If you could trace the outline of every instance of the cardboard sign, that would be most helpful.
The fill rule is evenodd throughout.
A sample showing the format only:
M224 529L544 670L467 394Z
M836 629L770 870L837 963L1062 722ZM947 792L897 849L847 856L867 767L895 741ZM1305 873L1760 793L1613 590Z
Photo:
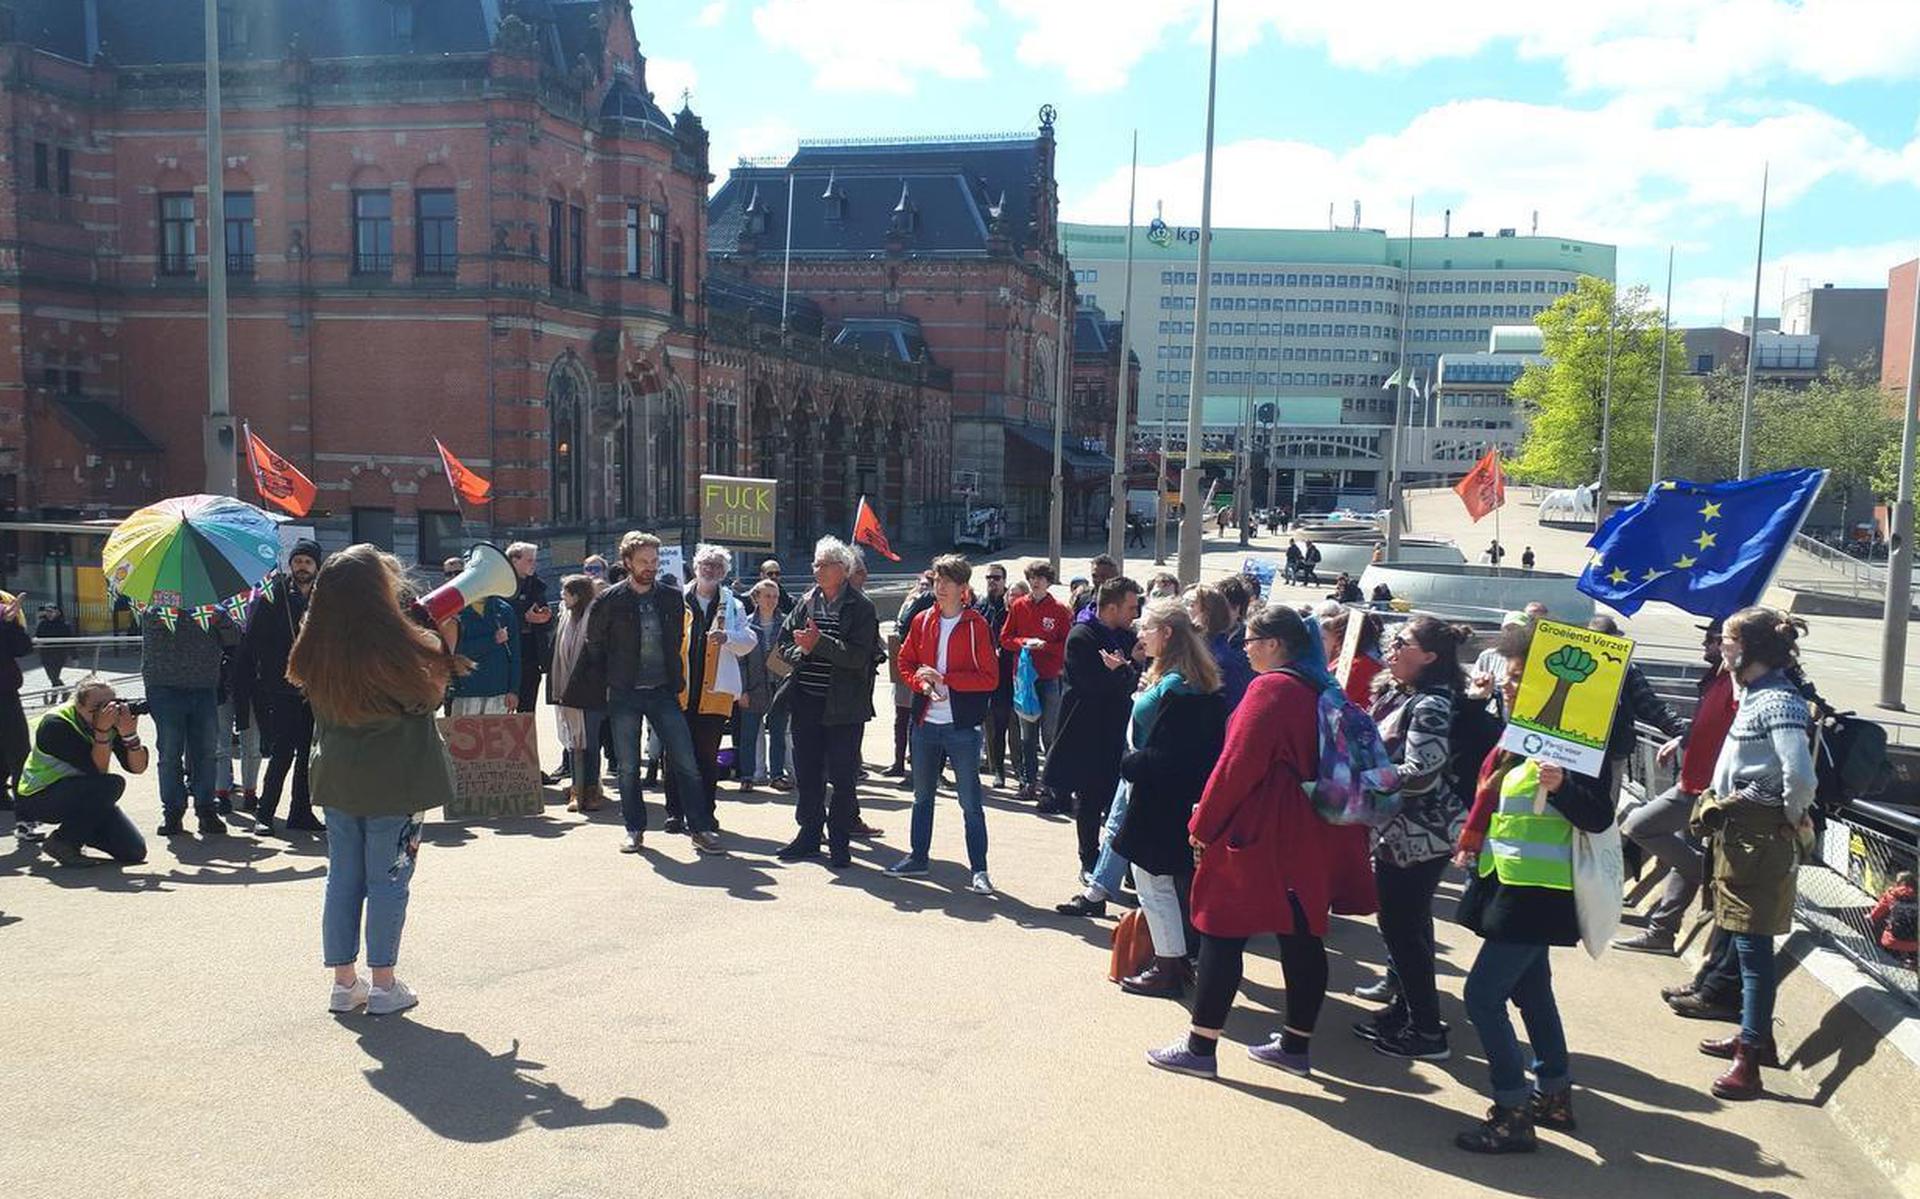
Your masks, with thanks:
M1618 700L1633 647L1632 640L1551 621L1537 622L1514 709L1500 743L1502 748L1595 778L1600 774Z
M544 811L532 714L495 714L447 717L437 721L453 763L455 798L444 807L445 818L452 820L538 815Z
M776 480L702 474L699 479L701 539L710 543L770 549L774 547Z
M664 545L659 548L658 567L656 577L661 580L671 575L678 585L684 588L688 582L683 547L676 545Z

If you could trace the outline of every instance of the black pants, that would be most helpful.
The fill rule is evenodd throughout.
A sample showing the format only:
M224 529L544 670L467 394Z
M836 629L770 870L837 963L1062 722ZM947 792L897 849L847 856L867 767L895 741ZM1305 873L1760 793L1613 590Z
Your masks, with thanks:
M31 749L31 738L19 691L0 692L0 789L11 795Z
M830 845L836 848L846 846L858 811L856 794L863 724L830 725L823 723L825 698L794 690L791 706L792 762L796 787L796 819L803 837L819 838L824 825Z
M1742 996L1742 980L1734 937L1716 925L1711 933L1705 957L1694 979L1697 993L1703 998L1738 1006Z
M728 717L689 712L686 717L696 759L695 764L703 786L708 810L713 810L717 797L717 784L719 780L718 751L727 726ZM666 810L669 817L683 817L675 772L668 771L664 788Z
M912 708L896 706L894 710L893 744L894 756L892 765L895 770L903 770L907 763L912 724Z
M997 777L1006 774L1009 736L1015 715L1011 688L1007 687L994 692L990 700L987 718L983 725L988 767Z
M1091 872L1099 858L1101 832L1108 818L1118 781L1117 769L1112 777L1101 776L1088 787L1075 789L1071 794L1081 870Z
M1379 903L1378 922L1391 965L1398 978L1415 1030L1437 1034L1440 1030L1435 968L1435 937L1433 923L1433 898L1448 861L1443 857L1401 868L1376 857L1375 872Z
M50 839L75 847L93 847L103 851L122 864L139 864L147 859L144 839L118 805L127 784L122 776L102 774L71 777L59 780L36 793L18 800L17 819L58 824Z
M517 694L518 711L524 713L535 713L543 675L538 660L538 641L522 640L522 663Z
M266 702L264 713L271 748L259 798L259 815L268 820L275 814L290 767L293 777L288 819L307 821L313 820L309 786L309 762L313 729L313 713L304 698L294 692L272 695Z
M1325 999L1329 972L1324 940L1307 934L1282 934L1279 939L1286 996L1285 1027L1303 1034L1312 1034ZM1225 938L1201 934L1198 972L1192 1011L1193 1027L1210 1030L1223 1028L1242 979L1247 938Z

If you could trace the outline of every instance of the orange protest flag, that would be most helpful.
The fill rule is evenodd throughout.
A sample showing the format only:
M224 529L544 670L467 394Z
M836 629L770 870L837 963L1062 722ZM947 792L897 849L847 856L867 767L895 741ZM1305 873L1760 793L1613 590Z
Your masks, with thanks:
M1492 448L1474 466L1454 488L1475 522L1505 503L1505 477L1498 450Z
M863 495L859 501L853 532L853 540L857 543L866 545L895 563L901 560L899 556L891 551L890 545L878 519Z
M317 486L286 459L274 451L243 422L243 432L246 438L249 463L259 495L296 517L308 515L317 497Z
M491 484L460 462L436 437L434 442L441 457L450 486L460 499L471 505L485 504L490 501Z

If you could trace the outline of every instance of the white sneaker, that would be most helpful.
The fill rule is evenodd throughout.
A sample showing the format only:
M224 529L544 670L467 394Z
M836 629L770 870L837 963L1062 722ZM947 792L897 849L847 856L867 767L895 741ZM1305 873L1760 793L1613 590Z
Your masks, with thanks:
M624 835L619 852L631 854L640 852L643 844L643 834L636 831L628 831Z
M975 895L990 896L994 894L994 889L986 871L977 871L973 873L969 889Z
M396 978L390 989L370 988L366 1002L366 1012L371 1015L385 1015L407 1010L419 1002L418 997L403 981Z
M39 823L31 821L18 821L15 826L15 834L17 839L23 842L36 843L45 841L49 835L50 830L43 828Z
M364 977L360 977L350 986L342 986L337 983L332 985L328 1009L332 1013L348 1013L368 1002L370 986L369 981Z

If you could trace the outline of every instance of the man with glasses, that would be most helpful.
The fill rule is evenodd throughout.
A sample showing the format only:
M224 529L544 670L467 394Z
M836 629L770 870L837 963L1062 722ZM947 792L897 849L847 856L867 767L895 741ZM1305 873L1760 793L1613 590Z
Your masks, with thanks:
M769 558L761 563L759 569L759 579L772 581L778 589L777 613L783 618L792 612L795 602L793 597L784 587L781 582L781 566L777 559Z
M986 568L986 594L973 605L986 621L994 643L998 647L999 683L990 696L984 731L987 763L996 776L996 786L1003 789L1006 785L1006 760L1008 736L1014 718L1013 699L1015 656L1000 642L1008 611L1007 576L1004 565L995 564Z

